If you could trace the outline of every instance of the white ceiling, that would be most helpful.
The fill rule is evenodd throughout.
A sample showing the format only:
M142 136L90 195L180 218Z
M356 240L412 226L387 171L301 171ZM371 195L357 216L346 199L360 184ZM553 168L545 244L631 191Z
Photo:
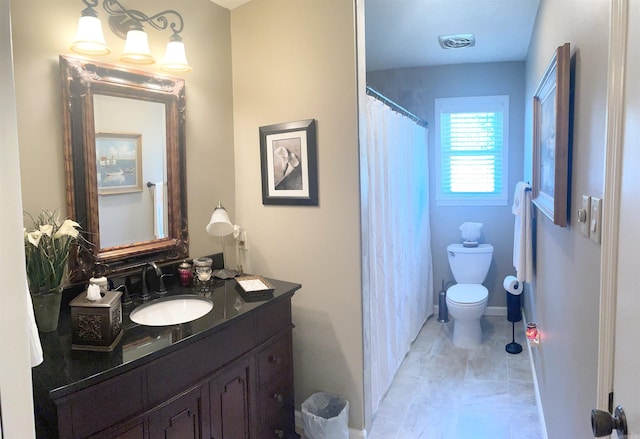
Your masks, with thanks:
M467 63L509 61L520 61L525 59L540 0L365 0L365 19L367 71L406 67ZM474 47L444 50L439 45L438 36L460 33L474 33L477 41Z
M230 10L242 5L242 4L246 3L251 0L210 0L213 2L217 4Z
M525 59L540 0L365 0L365 19L367 71L406 67L485 62L520 61ZM462 49L441 49L437 36L472 32L476 38L475 46ZM251 0L210 0L228 9L233 9Z

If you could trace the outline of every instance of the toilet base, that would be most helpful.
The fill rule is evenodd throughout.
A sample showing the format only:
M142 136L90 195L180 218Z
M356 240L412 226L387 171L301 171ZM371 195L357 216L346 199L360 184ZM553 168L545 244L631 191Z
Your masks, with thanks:
M458 320L454 318L453 343L458 347L467 349L474 348L480 345L482 341L482 331L480 323L480 318L464 321Z

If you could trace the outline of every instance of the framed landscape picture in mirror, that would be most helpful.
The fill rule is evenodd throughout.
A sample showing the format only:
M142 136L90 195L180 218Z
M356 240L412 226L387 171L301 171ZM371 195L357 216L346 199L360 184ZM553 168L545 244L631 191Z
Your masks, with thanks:
M316 131L314 119L304 120L259 127L260 139L262 186L263 205L297 205L318 206Z
M558 226L563 227L567 226L568 208L568 190L570 175L569 159L570 145L570 44L566 43L562 46L558 47L542 78L533 98L533 156L532 195L535 206Z
M96 170L98 190L99 195L117 194L142 191L142 146L140 134L112 133L96 133Z

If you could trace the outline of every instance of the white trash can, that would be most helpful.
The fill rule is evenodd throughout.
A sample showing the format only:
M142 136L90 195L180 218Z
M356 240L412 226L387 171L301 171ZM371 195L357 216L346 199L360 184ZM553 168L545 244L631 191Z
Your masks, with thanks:
M301 404L301 409L305 436L309 439L349 439L348 416L349 402L343 397L324 392L319 392L313 394Z

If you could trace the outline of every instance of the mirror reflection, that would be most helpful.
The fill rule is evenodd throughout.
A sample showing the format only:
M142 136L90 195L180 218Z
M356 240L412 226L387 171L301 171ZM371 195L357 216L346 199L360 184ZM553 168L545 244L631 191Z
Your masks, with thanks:
M166 171L166 144L165 109L164 104L99 94L93 97L96 140L96 171L98 190L98 206L100 229L100 248L124 245L166 237L167 211L167 202L165 193Z

